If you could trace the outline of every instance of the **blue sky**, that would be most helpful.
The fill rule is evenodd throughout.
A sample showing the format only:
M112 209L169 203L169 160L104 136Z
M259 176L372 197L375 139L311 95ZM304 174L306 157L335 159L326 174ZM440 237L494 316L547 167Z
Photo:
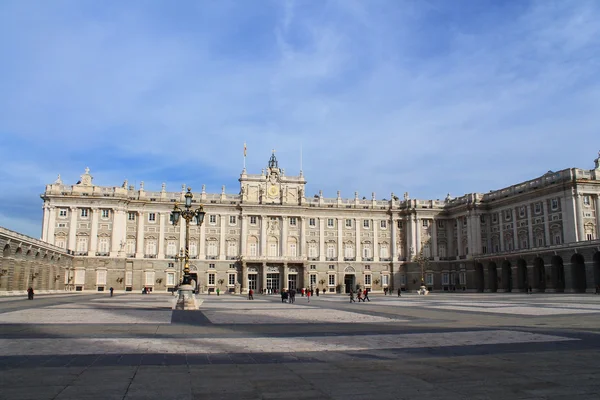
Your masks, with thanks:
M183 183L217 193L224 184L228 193L237 193L244 141L248 145L247 170L255 174L265 167L273 147L286 174L298 174L302 145L304 174L308 181L307 196L322 190L330 198L340 189L343 197L368 196L374 191L379 199L410 192L412 198L436 198L502 188L561 168L591 168L600 146L598 107L600 94L600 1L387 0L287 1L51 1L0 1L0 225L39 238L42 202L39 196L60 172L64 182L73 185L88 166L96 184L111 186L144 181L147 190L159 190L163 181L169 190L178 191Z

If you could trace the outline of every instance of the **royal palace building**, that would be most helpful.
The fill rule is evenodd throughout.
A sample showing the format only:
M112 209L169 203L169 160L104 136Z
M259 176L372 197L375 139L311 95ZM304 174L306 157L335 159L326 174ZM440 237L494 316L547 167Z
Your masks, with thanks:
M600 259L598 233L600 222L600 154L592 171L573 168L545 174L535 179L484 194L472 193L456 198L447 197L443 200L410 199L408 192L400 198L392 193L389 198L377 199L374 192L368 199L355 193L353 198L324 198L322 194L306 197L304 176L287 176L273 154L261 174L240 173L238 194L212 193L193 191L193 207L203 206L206 215L203 225L191 224L189 242L190 268L194 282L200 292L225 291L240 292L310 287L329 293L345 292L358 286L376 291L418 289L422 281L434 291L514 291L532 288L538 291L592 291L600 281ZM170 216L173 206L184 202L185 184L176 192L168 192L164 184L161 191L145 191L143 181L137 189L126 181L120 187L95 186L87 168L77 185L66 185L60 179L47 186L42 196L44 204L42 241L64 250L72 259L64 273L64 285L74 290L101 291L112 287L118 291L138 291L144 286L156 291L172 291L181 278L181 252L185 242L185 224L172 225Z

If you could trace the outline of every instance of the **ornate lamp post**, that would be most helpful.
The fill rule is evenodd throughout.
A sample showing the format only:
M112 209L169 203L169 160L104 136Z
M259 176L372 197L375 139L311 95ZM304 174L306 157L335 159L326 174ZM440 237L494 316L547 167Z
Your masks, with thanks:
M420 251L419 252L415 257L414 255L413 261L419 265L421 272L421 287L425 286L424 277L424 275L425 269L429 267L429 257L424 256L424 247L429 244L429 241L426 241L421 247Z
M185 237L185 247L183 259L184 261L183 278L179 293L179 298L176 305L177 309L196 309L196 302L193 293L193 287L190 285L191 281L191 277L189 273L189 227L192 220L196 221L198 226L202 225L205 215L202 204L196 209L192 211L192 201L193 195L189 186L185 195L185 202L183 210L176 203L171 214L171 222L176 226L179 222L180 218L184 219L186 224Z

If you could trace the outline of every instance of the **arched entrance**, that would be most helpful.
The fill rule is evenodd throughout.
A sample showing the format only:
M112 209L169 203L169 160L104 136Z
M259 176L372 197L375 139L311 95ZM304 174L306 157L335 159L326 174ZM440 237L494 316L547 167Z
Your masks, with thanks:
M488 266L488 284L490 292L497 292L498 288L498 278L497 267L495 263L494 262L490 262Z
M594 255L593 259L594 271L594 278L595 286L597 290L600 285L600 252L596 252Z
M586 273L585 262L584 257L580 254L574 254L571 258L571 267L572 289L576 292L585 293L587 284L586 279Z
M529 284L528 280L527 267L527 262L523 259L519 259L517 262L517 289L523 292L527 292Z
M533 262L534 268L532 287L540 292L544 292L546 288L546 280L545 267L543 259L536 257Z
M552 283L556 292L564 292L565 286L565 278L563 261L560 256L553 256L551 260Z
M475 282L476 288L478 292L484 292L485 285L484 280L484 272L483 265L480 263L476 263L475 268Z
M356 285L355 270L353 267L349 266L345 268L344 273L344 277L345 293L350 293L350 291L356 292Z
M501 281L502 279L501 286L505 292L511 292L513 284L512 279L512 268L511 263L507 260L505 260L502 265L502 274Z

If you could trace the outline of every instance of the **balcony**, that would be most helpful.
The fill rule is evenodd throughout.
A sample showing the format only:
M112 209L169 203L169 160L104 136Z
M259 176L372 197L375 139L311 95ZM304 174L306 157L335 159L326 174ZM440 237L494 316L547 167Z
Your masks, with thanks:
M86 251L79 251L75 252L75 255L78 256L87 256L88 254L88 252Z
M236 256L226 256L226 260L236 260L239 258Z
M135 253L127 253L126 256L128 258L135 258Z
M387 258L380 258L380 261L383 262L388 262L392 261L392 258L391 258L385 257Z
M310 261L318 261L319 259L319 257L308 257L307 260Z
M344 257L344 261L356 261L356 258L354 257Z
M368 258L363 258L363 261L367 262L371 262L373 261L373 257L366 257Z
M337 257L328 257L327 256L326 261L337 261Z
M213 255L209 256L207 254L206 259L209 260L217 260L218 256L211 256Z
M109 253L107 252L96 252L96 256L100 256L105 257L109 256Z
M145 253L144 258L157 258L157 255L155 254L146 254Z

